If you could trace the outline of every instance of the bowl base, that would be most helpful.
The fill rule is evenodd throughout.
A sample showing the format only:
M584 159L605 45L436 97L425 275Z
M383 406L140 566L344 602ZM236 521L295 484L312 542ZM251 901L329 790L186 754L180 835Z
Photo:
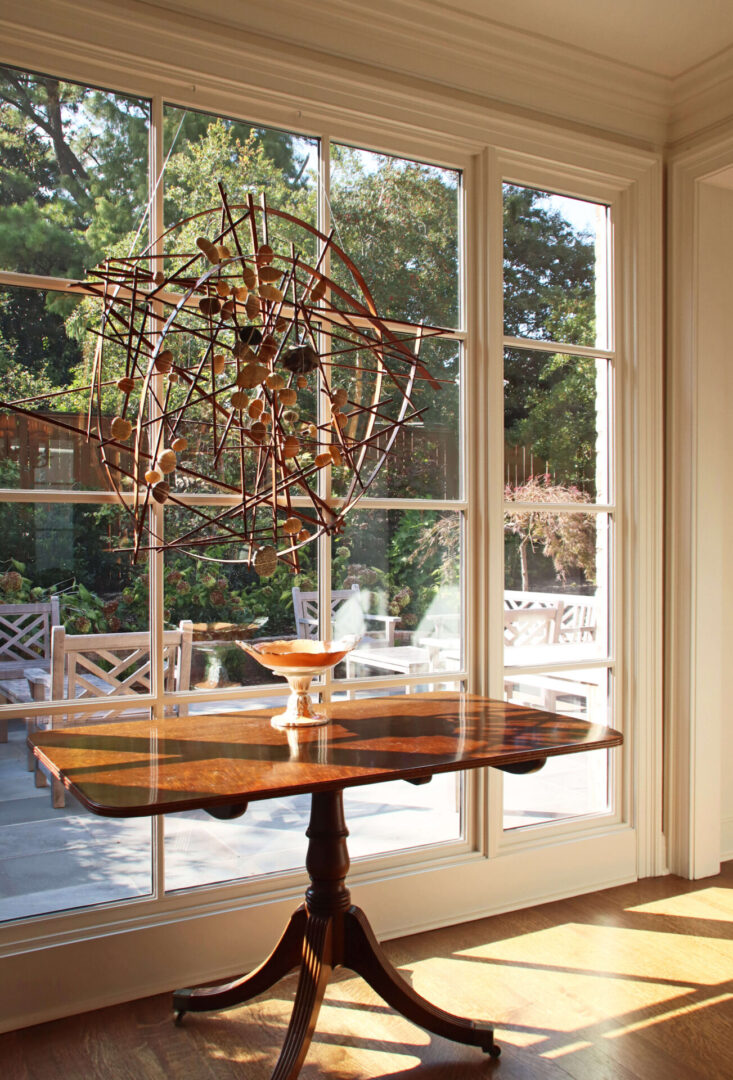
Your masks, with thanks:
M272 716L271 721L272 726L276 728L290 728L309 727L328 724L328 717L313 713L309 716L295 715L287 710Z

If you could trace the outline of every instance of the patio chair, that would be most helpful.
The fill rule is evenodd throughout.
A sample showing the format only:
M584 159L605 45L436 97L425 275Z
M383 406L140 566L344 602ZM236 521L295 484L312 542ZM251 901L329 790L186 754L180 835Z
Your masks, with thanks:
M52 630L50 671L27 669L26 676L34 700L78 700L103 697L114 698L129 694L151 692L150 636L148 632L114 633L83 635L69 635L62 625ZM188 690L190 682L192 643L192 623L184 620L176 630L163 632L164 685L167 691ZM99 711L78 713L70 712L49 717L50 726L101 722L120 718L120 709L100 707ZM65 805L65 793L61 784L54 779L52 783L52 803L57 808ZM123 711L125 719L148 719L149 706L139 710L128 707ZM46 779L35 758L29 755L29 768L35 772L37 786L45 786ZM26 721L30 732L37 724L37 717Z
M51 629L60 622L58 597L53 597L49 602L9 604L0 605L0 704L24 703L30 700L30 694L25 674L26 669L31 666L48 671L50 666L51 642ZM7 719L0 719L0 742L7 742L8 732Z
M561 643L570 643L591 642L596 640L598 624L598 597L567 593L524 592L517 590L504 590L504 606L507 611L518 610L536 610L540 608L556 609L559 602L562 606L559 621L554 641Z
M392 674L414 674L428 669L430 657L428 650L410 646L395 646L395 626L399 617L367 613L363 610L361 589L357 583L349 589L333 591L331 595L331 613L332 631L335 637L350 635L362 635L359 644L346 658L347 677L353 677L355 664L360 664L386 671ZM297 586L292 589L297 633L299 637L317 639L319 631L318 610L318 592L302 592Z
M558 641L565 643L571 643L592 642L596 640L598 629L598 599L594 596L574 596L565 598L561 622L558 633Z
M552 597L553 603L544 595L541 606L513 606L504 611L504 628L505 644L519 648L527 646L530 657L532 646L537 646L547 661L547 651L541 647L550 645L554 649L584 641L593 641L595 634L595 607L593 598L578 598L582 603L569 605L565 603L566 598ZM559 702L565 701L565 712L572 708L573 714L589 716L600 691L593 673L578 672L577 677L550 670L546 673L533 672L528 674L516 672L504 676L505 700L514 700L519 693L523 704L533 705L553 713L557 712ZM562 658L561 654L551 658L555 664Z
M399 621L398 617L378 614L364 613L361 592L359 584L355 584L349 589L331 591L331 617L332 631L338 636L350 634L362 635L362 640L390 647L394 645L395 624ZM292 592L297 637L317 640L319 635L319 621L318 616L319 596L317 592L304 592L298 587L293 587Z
M554 606L512 608L504 611L504 640L506 645L518 647L551 644L557 642L562 623L563 605L561 600Z

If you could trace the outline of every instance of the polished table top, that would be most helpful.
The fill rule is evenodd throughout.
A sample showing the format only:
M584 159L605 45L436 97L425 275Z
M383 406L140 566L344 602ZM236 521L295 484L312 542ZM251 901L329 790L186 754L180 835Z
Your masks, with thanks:
M28 741L39 758L87 808L100 815L127 817L229 805L304 792L325 791L395 779L419 780L436 773L483 766L521 765L545 757L619 745L624 740L620 732L576 719L458 692L434 692L344 701L318 706L330 718L327 725L287 731L271 726L272 709L140 721L97 723L33 733Z

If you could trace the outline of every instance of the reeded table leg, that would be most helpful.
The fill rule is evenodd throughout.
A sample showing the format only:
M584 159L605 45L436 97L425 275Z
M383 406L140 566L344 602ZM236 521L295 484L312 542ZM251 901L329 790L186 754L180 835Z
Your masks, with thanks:
M272 1080L295 1080L310 1046L326 987L333 968L333 917L322 915L309 916L303 947L303 959L293 1009L284 1044L272 1076Z
M181 990L174 993L174 1007L181 1018L186 1011L207 1011L234 1007L269 989L279 979L300 964L300 974L290 1024L271 1080L296 1080L312 1039L328 979L333 969L342 964L363 977L388 1004L414 1023L435 1034L468 1045L475 1045L496 1058L500 1053L491 1028L441 1010L421 997L403 980L384 955L362 910L352 906L345 880L349 867L342 790L312 793L310 824L307 831L309 842L306 865L310 878L304 905L295 912L273 953L253 972L224 986Z

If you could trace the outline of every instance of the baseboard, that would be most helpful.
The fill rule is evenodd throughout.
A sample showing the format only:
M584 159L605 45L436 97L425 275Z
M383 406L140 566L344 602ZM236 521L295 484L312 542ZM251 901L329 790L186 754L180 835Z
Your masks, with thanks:
M276 939L295 904L291 897L265 903L243 901L242 907L191 918L184 913L166 923L4 956L0 963L0 1033L82 1012L250 971ZM463 863L405 872L395 876L376 874L372 881L357 868L352 881L354 901L365 909L380 939L394 938L625 883L635 878L635 837L632 829L612 831L600 844L598 838L579 837L562 845L512 854L493 859L473 858Z

